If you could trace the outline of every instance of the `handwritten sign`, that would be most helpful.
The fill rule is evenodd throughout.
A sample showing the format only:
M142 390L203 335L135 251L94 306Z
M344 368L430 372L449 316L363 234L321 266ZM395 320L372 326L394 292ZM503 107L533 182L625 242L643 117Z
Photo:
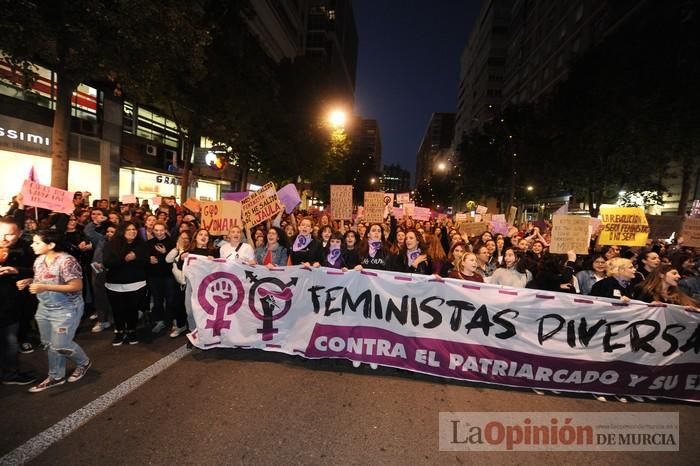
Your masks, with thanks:
M61 189L49 186L43 185L33 181L25 180L22 187L21 193L26 205L32 206L69 214L73 212L75 208L73 202L73 192L66 191Z
M700 248L700 218L694 218L690 217L685 219L681 232L680 236L682 236L684 240L683 245L694 248Z
M513 224L516 218L518 208L514 206L511 206L509 210L509 212L507 218L508 223Z
M136 195L128 194L123 196L122 197L122 203L125 204L135 204L138 202L135 196Z
M410 193L406 192L407 193L398 193L396 197L399 204L406 204L410 202Z
M301 203L301 199L298 192L297 187L291 183L284 186L277 191L278 198L280 199L280 202L284 204L285 209L285 213L290 214Z
M484 215L488 210L488 209L486 206L478 205L476 209L476 213Z
M429 208L419 207L414 207L414 213L413 218L417 220L426 221L430 220L431 216L431 211Z
M493 214L487 213L483 213L485 214L481 214L481 216L482 220L486 223L491 222L493 219Z
M221 200L219 201L201 201L201 217L202 227L207 229L211 235L227 235L232 227L237 226L242 227L241 214L242 210L241 203L234 201Z
M696 218L700 217L700 200L694 200L692 206L690 214L691 217Z
M403 205L405 213L405 215L409 217L413 217L414 216L414 212L415 204L410 202Z
M383 220L384 209L385 205L384 200L384 192L364 192L364 204L365 220L372 223L381 223Z
M467 222L468 215L465 213L457 213L455 217L456 222Z
M257 191L249 195L241 201L242 217L244 225L253 226L261 223L276 216L282 208L273 182L269 182Z
M392 210L392 215L397 219L403 219L405 212L403 208L395 207L393 207Z
M352 220L353 202L353 185L331 185L330 190L331 206L334 218L341 220Z
M646 245L649 229L643 209L636 207L610 207L610 208L600 208L600 217L603 223L604 227L599 237L598 241L600 245L641 246Z
M549 252L557 254L564 254L573 249L577 254L588 254L590 241L589 218L585 217L570 215L553 215L553 224L552 235Z
M668 239L674 232L678 233L681 229L684 217L677 215L646 215L647 221L650 230L649 235L650 238L659 239Z
M487 224L480 222L472 222L470 223L466 223L460 224L459 229L460 233L466 234L470 237L478 236L487 230Z

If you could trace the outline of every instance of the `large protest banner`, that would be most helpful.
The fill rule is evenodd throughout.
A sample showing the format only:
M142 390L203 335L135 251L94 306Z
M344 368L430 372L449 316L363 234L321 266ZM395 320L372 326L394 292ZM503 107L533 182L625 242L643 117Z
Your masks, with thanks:
M595 393L658 396L700 402L700 315L675 306L659 307L635 301L621 307L620 301L527 289L513 289L449 279L435 281L432 277L379 271L343 271L298 266L274 269L230 263L192 255L186 260L185 273L192 290L190 303L197 327L188 337L198 348L231 347L257 348L312 358L343 358L450 378L522 387Z
M665 239L670 238L673 233L677 233L680 231L684 217L679 215L646 215L647 222L649 226L649 238L658 239Z
M353 185L331 185L330 189L331 207L334 218L340 220L352 220L353 206Z
M604 227L598 238L598 244L603 245L634 246L645 246L648 237L649 229L643 208L631 207L601 207L600 212L600 217Z
M75 207L73 203L73 192L68 191L53 187L44 185L28 179L24 181L21 192L25 204L29 206L47 209L53 211L69 214L73 213Z
M367 222L376 223L382 223L385 209L384 196L384 192L364 192L364 218Z
M573 250L578 254L588 254L590 244L589 217L585 217L572 215L553 215L553 226L549 252L559 254L566 254L569 250Z
M257 191L244 198L241 202L243 224L252 227L276 216L282 209L281 204L277 195L274 183L269 182Z
M684 237L683 238L683 245L686 246L696 248L700 248L700 218L695 218L689 217L684 220L682 230L680 236Z
M235 201L222 200L218 201L200 201L202 227L208 230L210 234L215 236L228 234L231 228L235 226L242 227L241 212L241 204Z

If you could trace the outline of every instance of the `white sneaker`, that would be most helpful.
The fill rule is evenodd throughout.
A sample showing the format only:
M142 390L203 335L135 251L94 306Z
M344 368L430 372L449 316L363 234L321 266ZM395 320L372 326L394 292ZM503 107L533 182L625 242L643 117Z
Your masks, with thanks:
M607 398L603 395L595 394L593 394L593 398L600 402L607 402Z
M546 394L542 391L537 389L532 388L534 389L531 389L535 394L543 396L544 395Z
M178 337L187 331L187 326L182 326L184 327L174 327L169 335L170 338L176 338Z
M156 334L161 332L166 329L166 325L164 321L157 321L156 325L154 327L153 326L152 333Z
M369 364L371 369L376 370L377 370L378 366L379 365L375 363L371 363Z
M352 363L353 367L358 368L361 366L361 362L357 361L352 361Z
M97 313L94 313L89 316L90 321L91 320L97 320L98 318L98 317Z
M109 322L98 322L92 327L91 332L94 333L99 333L111 327L111 323Z

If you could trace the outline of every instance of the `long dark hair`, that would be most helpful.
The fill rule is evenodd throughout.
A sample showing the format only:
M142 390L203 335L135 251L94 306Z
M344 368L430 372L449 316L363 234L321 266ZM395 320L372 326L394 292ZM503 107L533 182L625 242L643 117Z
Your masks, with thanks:
M380 251L381 254L385 256L389 254L389 249L385 235L383 226L378 223L372 223L366 228L365 236L362 240L360 244L358 249L358 253L360 257L369 257L369 240L368 238L371 228L376 225L380 227L381 233L381 238L380 240L382 244Z
M63 233L57 230L40 230L33 233L37 236L46 244L54 243L53 252L66 252L67 250L68 244Z
M697 302L682 291L679 287L669 286L664 297L662 293L663 289L663 282L667 273L673 270L678 270L670 265L661 264L656 269L652 271L640 286L640 289L642 293L652 297L652 301L658 301L685 306L698 306Z
M522 254L516 250L513 246L504 247L503 252L504 259L499 267L502 268L509 268L506 264L505 257L506 252L509 250L513 251L516 259L516 262L514 266L517 272L522 273L526 273L527 268L527 264L526 264Z
M109 242L110 246L118 252L121 258L126 252L127 245L129 244L125 237L125 232L128 227L132 226L137 229L137 235L131 244L135 246L141 244L145 244L145 241L138 232L138 226L136 223L129 221L120 223L114 235Z

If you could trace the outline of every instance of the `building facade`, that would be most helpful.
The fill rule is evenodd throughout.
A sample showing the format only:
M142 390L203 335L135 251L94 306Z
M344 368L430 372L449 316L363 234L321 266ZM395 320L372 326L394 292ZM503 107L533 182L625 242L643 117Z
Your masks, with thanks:
M384 165L380 179L380 187L384 192L397 193L404 193L410 191L410 171L403 169L397 164L391 164L389 165Z

